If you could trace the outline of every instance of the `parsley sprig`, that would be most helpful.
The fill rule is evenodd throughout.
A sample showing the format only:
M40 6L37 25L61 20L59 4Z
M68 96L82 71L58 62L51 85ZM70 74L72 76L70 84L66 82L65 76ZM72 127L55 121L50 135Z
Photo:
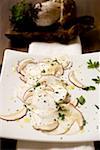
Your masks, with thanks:
M79 98L75 98L79 101L77 102L82 105L85 104L86 101L84 97L81 95Z
M90 58L88 62L87 62L89 70L90 69L97 69L100 73L99 66L100 68L100 64L99 61L92 61Z
M66 119L65 118L65 114L61 113L57 114L60 116L58 118L62 120Z
M96 87L94 86L88 86L84 88L83 89L83 90L90 91L92 91L96 89Z
M38 87L41 85L38 81L34 87L35 90L37 86Z
M97 78L93 78L92 80L97 84L100 84L100 77L98 75Z
M37 17L38 19L38 14L37 16L38 12L42 9L38 7L36 9L35 5L31 2L26 1L28 0L20 0L20 1L12 6L10 10L11 12L10 21L12 26L14 30L19 31L33 31L35 28L36 26L36 22L35 24Z

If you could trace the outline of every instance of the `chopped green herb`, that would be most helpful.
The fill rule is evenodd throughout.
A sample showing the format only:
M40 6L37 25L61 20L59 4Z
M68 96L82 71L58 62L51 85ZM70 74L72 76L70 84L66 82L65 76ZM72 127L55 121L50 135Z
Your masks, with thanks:
M38 82L35 87L41 86L40 85L40 83Z
M100 65L98 60L97 62L95 61L93 62L90 58L88 62L87 62L89 70L90 69L92 69L97 68L95 69L99 68Z
M40 72L45 73L46 71L44 69Z
M84 97L81 95L79 98L75 98L79 101L77 102L82 105L85 104L86 101Z
M97 84L100 84L100 77L98 75L97 78L93 78L92 80Z
M34 89L39 86L42 85L38 82L34 87Z
M64 120L65 118L65 114L59 113L58 116L59 114L59 119Z
M84 88L83 89L83 90L90 91L91 90L95 90L97 88L93 86L88 86Z
M99 110L100 109L99 106L95 105L95 107Z

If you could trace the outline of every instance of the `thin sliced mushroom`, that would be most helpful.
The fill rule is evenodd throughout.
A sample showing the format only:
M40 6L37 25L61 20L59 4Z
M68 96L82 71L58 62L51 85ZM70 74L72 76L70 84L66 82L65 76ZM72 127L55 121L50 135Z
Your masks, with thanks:
M79 82L75 75L75 72L74 71L70 71L68 75L69 81L73 84L79 88L80 88L84 89L83 88L87 86L83 85L80 81Z
M51 131L57 128L58 126L58 122L56 121L54 121L50 123L47 125L36 126L38 125L36 124L34 124L33 127L34 129L44 131Z
M61 114L62 114L61 117L63 114L64 118L62 120L59 116L58 119L59 124L58 128L57 128L51 132L49 133L52 134L57 135L64 134L69 131L70 131L75 122L77 123L79 130L81 130L83 128L84 124L84 119L81 112L77 109L70 103L66 104L60 104L60 106L62 110L58 112Z
M20 119L24 117L27 113L27 109L28 108L24 107L22 109L14 113L7 115L1 115L0 113L0 119L8 121L15 121Z
M58 77L62 75L64 72L63 66L59 63L57 59L52 60L54 59L45 59L40 63L47 64L48 64L48 69L45 69L45 73L42 73L42 75L54 75Z
M63 57L58 57L58 59L57 59L60 64L62 65L65 70L66 70L72 67L72 61L66 56L61 56Z
M59 76L63 75L64 71L63 67L58 61L58 64L55 69L55 76L59 77Z
M33 88L29 88L28 91L27 89L23 96L23 102L27 102L28 104L28 99L31 99L29 98L33 96Z
M59 124L57 120L45 121L43 121L43 119L39 117L39 116L34 113L33 120L33 128L37 130L45 131L49 131L48 132L53 130L57 128Z
M64 68L65 70L70 69L73 65L73 64L70 60Z
M82 129L84 125L84 118L82 114L73 104L70 103L66 104L62 104L60 105L63 111L64 109L66 112L66 116L70 118L72 121L76 121L80 129Z
M49 75L47 76L42 76L39 81L39 83L49 86L54 89L55 89L55 86L59 85L60 87L66 89L67 92L67 85L63 82L65 81L61 80L58 78L54 76Z
M74 123L74 121L67 119L63 119L65 120L60 120L59 122L59 126L54 130L50 132L50 134L57 135L65 134L65 133L69 131Z
M48 86L46 86L43 88L41 89L48 91L54 92L54 89L51 87L47 85Z
M18 73L20 73L24 75L25 74L21 71L28 65L26 64L33 63L34 63L33 59L25 59L21 61L20 61L17 68Z
M25 76L21 75L19 78L25 83L26 83L26 81Z

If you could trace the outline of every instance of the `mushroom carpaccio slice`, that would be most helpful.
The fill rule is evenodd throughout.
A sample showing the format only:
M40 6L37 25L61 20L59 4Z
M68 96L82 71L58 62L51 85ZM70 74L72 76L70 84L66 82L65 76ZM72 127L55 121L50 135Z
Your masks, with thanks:
M72 66L72 62L68 56L62 56L57 58L58 62L62 65L65 70L68 69L70 69Z
M57 128L59 124L57 120L54 118L57 118L56 114L57 116L57 114L52 113L52 115L50 115L50 113L47 118L47 116L45 117L44 118L44 113L45 112L45 114L46 116L48 114L47 111L46 113L44 110L43 115L42 117L42 114L38 113L37 115L37 113L33 113L32 118L33 122L32 120L33 129L34 128L38 130L45 131L51 131Z
M52 59L48 58L50 59L44 59L43 62L39 63L43 66L45 64L49 66L43 69L45 69L45 73L42 74L45 75L54 75L59 77L60 76L64 73L64 71L63 66L59 63L57 59Z
M84 125L84 119L82 113L76 108L71 104L69 103L67 104L61 104L60 106L62 109L62 111L58 112L64 116L64 117L63 119L59 117L58 121L59 123L58 129L57 127L54 131L50 132L50 134L53 134L58 135L63 134L69 131L70 129L71 131L71 127L74 126L75 121L76 122L79 128L80 131L83 127Z
M28 65L26 64L34 63L33 59L25 59L21 61L18 63L17 70L19 74L20 72L23 76L25 74L24 70L23 72L24 68Z
M26 105L33 113L35 109L43 109L45 111L44 109L48 110L46 109L52 109L56 110L56 105L54 99L52 95L52 92L50 91L46 91L48 90L41 89L41 87L42 86L38 87L33 91L33 95L32 98L30 95L29 99L26 95L27 99L25 102ZM30 104L28 104L28 99L30 102ZM31 98L31 101L30 99Z
M33 97L34 89L32 88L28 88L30 89L26 90L23 96L23 102L29 103L29 102L32 98Z
M16 112L8 115L4 115L0 114L0 119L8 121L15 121L20 119L24 117L27 113L27 109L28 108L24 107L23 108Z
M70 82L79 88L83 88L87 86L84 85L79 81L78 80L76 76L75 77L75 72L73 70L69 72L68 77Z
M66 113L66 116L70 118L72 120L76 121L77 122L80 129L82 129L82 128L84 125L84 118L82 114L73 104L70 103L66 104L62 104L60 105L63 111L64 109Z
M66 119L57 121L59 122L59 126L54 130L51 132L49 133L55 135L60 135L65 133L68 132L74 123L75 121L70 119L65 116L65 118Z

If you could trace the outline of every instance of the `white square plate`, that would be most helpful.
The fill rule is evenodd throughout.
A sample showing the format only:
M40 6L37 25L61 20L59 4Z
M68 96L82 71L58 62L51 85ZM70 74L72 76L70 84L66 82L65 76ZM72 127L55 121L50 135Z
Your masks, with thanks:
M84 95L86 102L83 106L80 106L79 110L83 113L83 117L84 116L87 123L83 131L76 134L70 135L65 134L63 135L48 135L39 131L34 130L29 122L24 120L27 120L27 116L17 121L6 121L0 120L0 137L12 138L16 139L29 140L39 141L52 142L72 142L87 141L91 141L100 140L100 95L99 96L100 87L99 85L92 81L92 79L98 76L99 76L99 72L95 69L88 69L87 66L87 61L90 59L94 61L99 61L100 53L94 53L90 54L86 54L73 56L69 56L73 62L73 67L77 72L82 79L84 84L89 85L96 86L96 90L92 91L86 91L76 88L75 92L71 92L75 95L72 96L78 97L82 95ZM18 52L10 50L6 50L4 57L3 65L1 74L0 85L0 113L4 114L8 114L16 111L23 105L17 97L16 99L16 92L17 88L20 83L19 77L17 73L14 69L18 62L26 58L32 58L31 54L24 53L22 52ZM44 57L41 53L40 56L34 56L35 59L40 59L46 57L46 53ZM98 105L99 109L97 109L96 105L97 107ZM52 58L53 57L49 55L49 57L51 57Z

